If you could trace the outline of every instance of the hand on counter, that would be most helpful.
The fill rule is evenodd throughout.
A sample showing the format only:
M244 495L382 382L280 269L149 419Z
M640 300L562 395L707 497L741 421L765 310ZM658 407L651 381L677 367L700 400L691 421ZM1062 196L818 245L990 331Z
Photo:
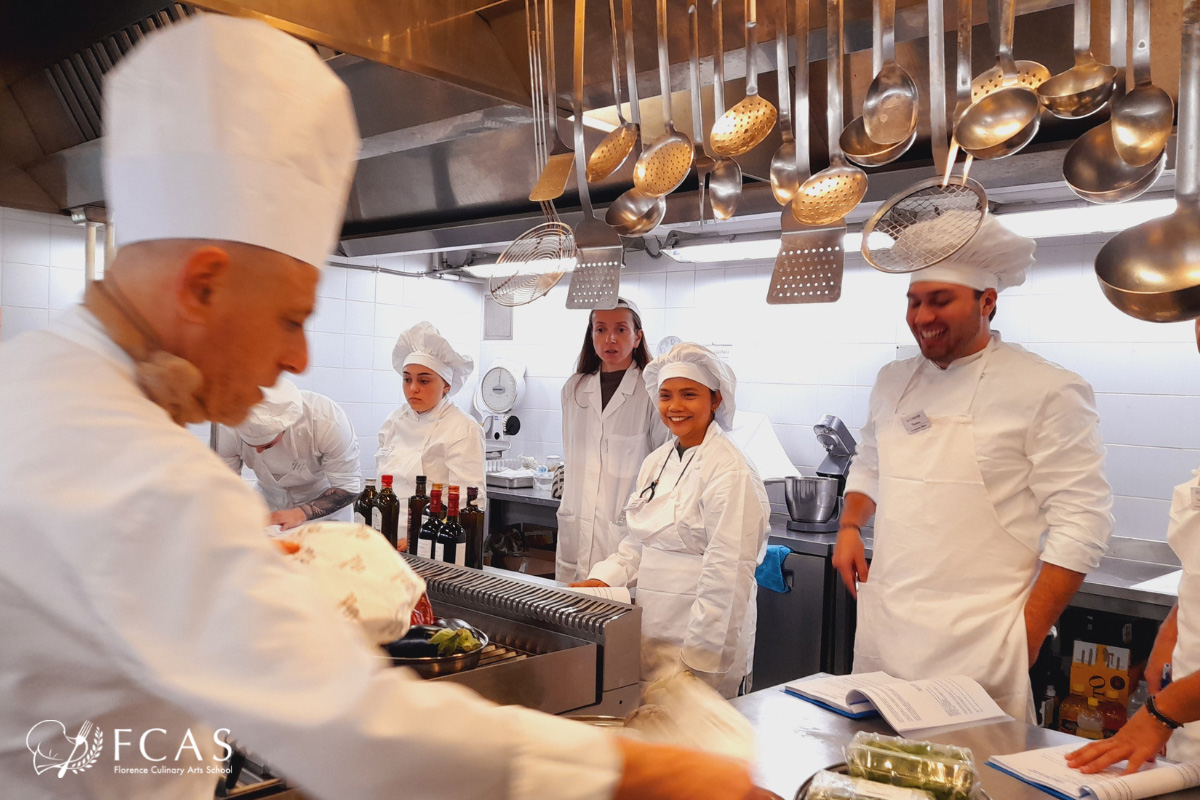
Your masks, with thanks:
M1095 773L1123 760L1129 760L1124 775L1135 772L1145 763L1155 761L1157 756L1163 752L1172 731L1159 723L1143 707L1113 737L1090 744L1067 755L1067 765L1086 773Z
M271 525L280 525L281 530L285 531L294 528L307 521L307 516L304 511L297 507L274 512L271 513L269 520Z
M572 582L568 584L570 587L587 588L591 587L592 588L606 587L610 586L606 583L597 579L588 579L583 581Z
M742 762L685 748L639 742L617 738L624 760L623 774L613 800L767 800L777 796L753 785L748 766Z
M868 581L868 566L865 554L865 547L858 527L853 525L844 525L839 531L832 557L832 565L839 573L851 596L857 597L857 583Z

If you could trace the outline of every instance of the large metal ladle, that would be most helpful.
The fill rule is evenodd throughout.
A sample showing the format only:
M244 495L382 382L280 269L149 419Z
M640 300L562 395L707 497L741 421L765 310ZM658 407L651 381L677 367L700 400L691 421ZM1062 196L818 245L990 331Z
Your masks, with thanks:
M1121 311L1139 319L1157 322L1182 321L1200 316L1200 144L1200 0L1185 0L1183 11L1179 101L1179 120L1176 159L1176 210L1170 215L1149 221L1123 231L1107 242L1096 257L1095 268L1104 295Z
M1113 139L1116 151L1122 160L1133 167L1144 166L1156 160L1162 153L1172 130L1174 107L1169 94L1151 82L1149 9L1147 0L1135 0L1133 11L1133 33L1132 62L1135 85L1130 92L1113 103L1111 121Z
M1017 69L1012 56L1012 47L1014 23L1014 0L988 0L990 20L989 27L997 54L998 65L1004 77L1001 87L975 100L965 111L956 124L955 138L961 148L977 159L993 159L1012 155L1026 146L1035 136L1040 125L1040 106L1037 94L1027 86L1019 83Z
M779 120L782 142L771 159L769 170L770 183L777 203L787 205L798 190L801 182L796 163L796 145L791 122L791 102L788 78L787 13L787 0L779 0L778 7L776 46L776 61L779 107ZM807 64L798 65L796 69L807 68ZM808 28L805 20L804 29Z
M1090 48L1091 0L1074 0L1074 47L1075 61L1073 67L1041 84L1036 91L1043 106L1054 115L1066 119L1083 118L1098 111L1107 104L1113 93L1117 71L1115 67L1097 62Z
M733 159L716 153L714 148L715 162L708 181L709 202L715 218L727 221L734 216L741 196L743 179L740 165ZM715 45L713 89L714 115L719 120L724 114L724 61L722 0L712 0L713 24Z
M862 118L866 132L870 139L880 145L895 145L908 139L915 133L918 110L918 90L913 78L895 61L895 0L879 0L882 31L882 65L875 76L864 97Z
M864 116L858 116L845 126L839 136L840 147L849 161L862 167L876 167L888 164L902 156L915 141L917 128L914 124L908 138L897 143L889 144L881 144L872 139L867 132ZM874 12L872 59L872 74L879 74L883 67L883 39L882 6L878 0L873 4Z

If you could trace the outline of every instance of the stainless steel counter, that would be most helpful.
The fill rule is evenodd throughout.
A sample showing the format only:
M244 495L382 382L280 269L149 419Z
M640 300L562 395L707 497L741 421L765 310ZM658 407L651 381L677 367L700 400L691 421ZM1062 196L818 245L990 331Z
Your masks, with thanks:
M521 489L509 489L487 486L487 494L489 501L493 499L508 502L523 503L531 505L549 507L556 509L560 506L561 501L551 497L541 491L529 488Z
M756 731L759 753L756 775L759 784L788 800L793 797L801 784L816 771L844 761L842 750L856 732L865 731L894 735L893 731L878 717L865 720L851 720L784 693L780 687L771 687L734 700L733 705L748 718ZM1012 753L1084 740L1066 734L1010 721L985 725L965 726L928 738L932 741L969 747L974 754L985 788L994 800L1046 800L1049 795L984 764L991 755ZM1160 796L1171 800L1200 800L1200 788Z

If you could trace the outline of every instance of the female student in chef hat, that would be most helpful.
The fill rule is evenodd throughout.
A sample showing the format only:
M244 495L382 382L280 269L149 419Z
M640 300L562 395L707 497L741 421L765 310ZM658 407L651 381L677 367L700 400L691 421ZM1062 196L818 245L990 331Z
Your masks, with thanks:
M484 440L481 426L451 402L450 398L460 390L473 368L473 359L457 352L430 322L420 322L401 334L393 351L393 366L403 379L403 390L407 403L391 413L379 431L379 448L376 455L379 476L392 474L394 492L403 500L414 493L416 476L426 475L430 486L434 483L459 485L465 498L466 487L479 487L480 503L484 498Z
M582 586L637 586L637 603L643 609L642 678L643 684L687 668L729 699L749 688L756 620L755 569L765 553L770 509L764 485L752 465L724 432L732 425L736 379L731 369L704 346L683 342L647 366L644 378L661 418L673 437L644 460L624 514L628 534L615 554L593 567Z
M565 465L563 495L558 513L557 580L576 581L586 578L591 567L614 553L625 533L619 519L643 459L669 436L647 391L642 372L650 360L639 311L631 301L620 299L615 309L591 311L575 373L566 382L561 392L562 424Z

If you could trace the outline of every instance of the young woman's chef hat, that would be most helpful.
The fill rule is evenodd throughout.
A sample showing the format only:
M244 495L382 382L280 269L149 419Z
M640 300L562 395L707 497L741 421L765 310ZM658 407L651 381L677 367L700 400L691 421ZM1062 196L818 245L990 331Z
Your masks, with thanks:
M946 259L934 265L911 273L911 283L924 282L943 282L963 285L978 291L993 289L999 291L1025 283L1027 269L1034 261L1035 241L1010 231L991 214L987 214L976 233L962 248ZM939 218L918 223L909 228L901 238L924 236L941 223ZM947 214L959 214L968 212L950 211Z
M459 354L431 323L423 320L402 333L399 337L393 351L392 362L396 371L402 374L405 366L412 364L424 366L439 375L450 387L450 396L457 393L473 370L473 360L470 356Z
M261 446L269 443L299 420L303 410L303 400L299 389L288 379L280 377L274 387L263 388L264 399L251 408L246 420L237 426L235 430L241 439L250 446Z
M360 141L347 87L308 45L260 21L205 13L151 35L106 76L104 91L103 169L107 206L114 220L118 245L160 239L209 239L244 243L273 250L320 267L333 248L339 235Z
M731 430L735 406L736 378L732 369L713 352L698 344L683 342L676 345L667 353L652 360L644 369L644 381L651 398L657 402L660 385L668 379L679 377L695 381L711 389L721 391L722 401L715 414L716 421L725 430Z

